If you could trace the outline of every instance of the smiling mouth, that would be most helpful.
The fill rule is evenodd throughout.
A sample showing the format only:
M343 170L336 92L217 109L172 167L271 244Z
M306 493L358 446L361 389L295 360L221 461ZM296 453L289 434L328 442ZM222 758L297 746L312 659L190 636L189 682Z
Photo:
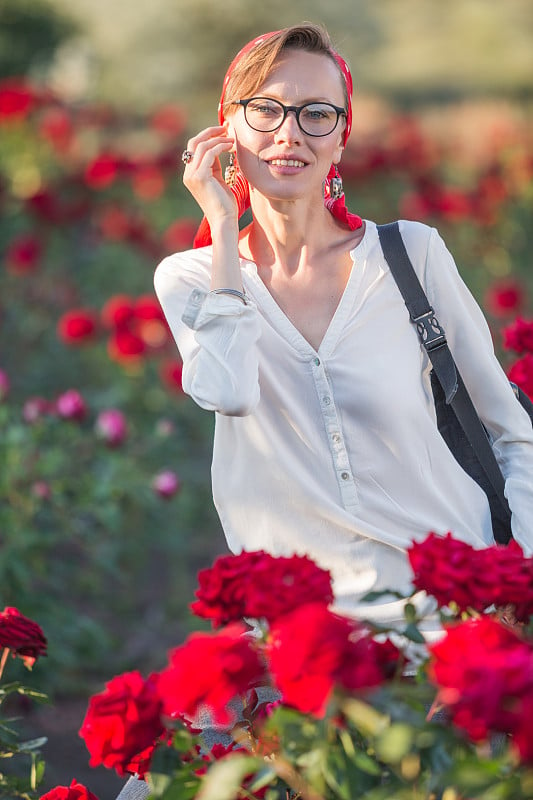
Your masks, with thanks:
M273 159L267 162L269 165L276 166L283 166L296 167L301 168L306 166L306 163L302 161L293 159Z

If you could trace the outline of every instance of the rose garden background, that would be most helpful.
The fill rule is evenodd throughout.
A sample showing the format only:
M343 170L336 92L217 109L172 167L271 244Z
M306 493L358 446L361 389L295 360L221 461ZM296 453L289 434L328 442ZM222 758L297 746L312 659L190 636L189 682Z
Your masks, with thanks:
M210 500L209 466L212 419L181 393L179 360L152 290L153 268L164 255L189 247L200 215L180 185L178 155L218 88L217 57L222 68L232 50L249 37L243 22L230 35L219 29L216 39L228 48L201 70L198 106L165 75L166 89L127 101L104 82L102 92L75 90L72 44L83 30L83 21L65 20L52 5L7 2L0 20L0 605L16 607L43 626L48 639L48 655L24 681L49 692L54 707L37 710L29 700L16 700L14 711L30 727L49 727L50 784L70 782L73 761L65 765L53 742L66 732L76 738L88 696L119 671L161 669L168 649L181 643L194 626L187 609L196 585L196 573L225 548ZM462 274L486 311L498 353L512 378L533 398L533 277L530 254L533 231L533 112L526 78L492 90L451 91L444 104L441 90L420 89L418 98L391 84L380 96L359 92L351 141L342 170L350 207L379 222L405 216L437 225L455 256ZM250 33L296 21L278 17L248 19ZM292 9L300 20L316 11L312 3ZM360 4L366 27L371 26L368 7ZM86 759L81 742L74 758ZM23 673L19 661L10 668ZM102 784L112 786L106 772Z

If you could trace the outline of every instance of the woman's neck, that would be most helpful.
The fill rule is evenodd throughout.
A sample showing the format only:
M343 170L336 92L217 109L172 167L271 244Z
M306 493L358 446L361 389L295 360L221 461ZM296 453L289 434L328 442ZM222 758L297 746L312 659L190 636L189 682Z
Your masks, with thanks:
M281 269L289 274L293 274L305 264L311 262L324 251L339 234L338 225L323 203L313 203L305 200L289 201L273 201L251 191L251 205L254 221L248 229L243 245L249 252L252 260L266 267Z

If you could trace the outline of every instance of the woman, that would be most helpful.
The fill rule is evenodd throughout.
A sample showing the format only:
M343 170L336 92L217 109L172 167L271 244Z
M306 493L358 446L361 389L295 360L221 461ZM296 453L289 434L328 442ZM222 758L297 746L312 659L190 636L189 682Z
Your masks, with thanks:
M263 549L275 555L306 553L332 572L337 609L388 626L403 627L402 603L389 595L370 605L361 600L370 590L409 590L410 574L405 548L431 531L444 534L449 530L478 549L493 542L490 514L485 495L458 465L438 432L429 380L430 367L381 250L375 224L346 211L337 173L351 125L351 77L345 62L333 50L326 33L310 24L265 35L248 44L233 62L225 79L217 126L205 129L189 141L184 155L184 182L205 214L195 249L165 258L156 271L155 288L184 361L183 388L202 407L216 412L212 475L214 500L231 551ZM494 355L489 331L479 308L459 277L452 258L434 228L404 220L399 225L413 264L448 335L449 344L479 414L493 438L513 516L513 535L529 554L533 548L533 492L526 476L533 475L533 434L528 416L519 406ZM227 172L234 191L225 184L219 158L232 152L237 164ZM239 218L249 196L253 222L239 232ZM428 640L438 632L438 621L429 616L425 623ZM429 610L426 597L416 598L421 612Z

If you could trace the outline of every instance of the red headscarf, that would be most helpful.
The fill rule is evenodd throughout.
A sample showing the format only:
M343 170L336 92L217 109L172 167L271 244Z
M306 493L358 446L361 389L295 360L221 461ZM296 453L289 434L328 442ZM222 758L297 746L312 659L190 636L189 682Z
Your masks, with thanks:
M334 217L352 230L361 227L362 221L359 216L352 213L346 208L344 195L337 199L330 198L330 180L335 174L335 167L333 163L325 181L324 204ZM257 37L244 46L235 57L228 68L224 81L218 109L219 125L223 124L225 119L223 110L227 85L235 67L244 55L257 45L277 34L280 31L274 31ZM337 62L346 85L348 104L346 115L346 125L344 131L344 145L348 139L352 125L352 102L353 84L351 74L348 66L344 59L335 51L331 48L330 52ZM240 218L250 206L249 186L247 181L241 172L237 170L236 181L232 189L238 204L238 214ZM197 248L211 244L211 233L209 225L205 217L201 223L194 240L193 247Z

